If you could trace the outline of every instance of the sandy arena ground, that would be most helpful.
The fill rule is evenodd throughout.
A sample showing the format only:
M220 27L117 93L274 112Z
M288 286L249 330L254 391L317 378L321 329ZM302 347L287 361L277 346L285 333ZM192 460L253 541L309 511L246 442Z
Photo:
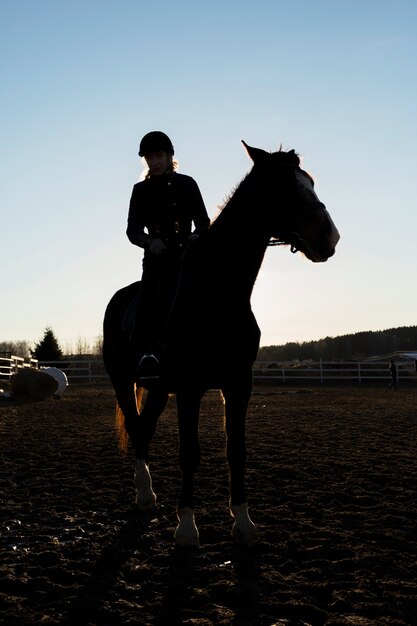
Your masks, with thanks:
M401 387L395 392L385 386L255 387L247 420L248 463L247 476L251 515L258 527L262 543L253 549L234 547L230 535L232 521L228 513L228 489L222 425L222 406L218 392L209 392L203 402L201 420L202 463L197 480L198 505L195 512L202 546L197 551L175 549L173 540L176 500L179 484L175 406L173 399L162 417L152 447L151 471L159 505L156 515L145 518L134 507L133 455L120 456L113 429L114 397L110 386L70 386L63 398L22 404L0 401L1 460L0 623L13 626L34 624L84 626L112 626L128 624L174 626L370 625L417 625L417 384Z

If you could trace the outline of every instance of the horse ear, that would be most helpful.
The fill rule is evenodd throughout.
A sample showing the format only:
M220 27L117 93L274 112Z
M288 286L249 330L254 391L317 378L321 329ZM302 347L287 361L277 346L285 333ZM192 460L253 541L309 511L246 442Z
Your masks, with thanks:
M244 140L240 140L246 149L247 152L249 156L255 164L261 161L267 157L268 153L261 149L252 147L247 144Z

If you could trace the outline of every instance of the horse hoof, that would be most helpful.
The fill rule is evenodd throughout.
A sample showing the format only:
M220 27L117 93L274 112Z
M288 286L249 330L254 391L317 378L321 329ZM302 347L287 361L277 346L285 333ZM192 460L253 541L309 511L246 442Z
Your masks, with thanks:
M174 534L174 538L177 546L200 547L199 537L199 533L195 523L194 511L190 508L185 508L177 510L178 525Z
M235 520L231 533L235 542L246 546L254 546L258 544L258 538L255 524L252 521L248 512L248 503L243 503L245 504L235 506L231 505L230 509L231 515Z
M138 508L140 512L145 513L151 513L155 512L157 508L156 504L156 500L157 500L156 496L152 491L152 496L145 499L142 494L138 492L135 501Z
M233 527L231 533L234 541L238 544L250 547L258 545L259 542L255 526L252 528L242 532L242 529L237 528L235 523Z

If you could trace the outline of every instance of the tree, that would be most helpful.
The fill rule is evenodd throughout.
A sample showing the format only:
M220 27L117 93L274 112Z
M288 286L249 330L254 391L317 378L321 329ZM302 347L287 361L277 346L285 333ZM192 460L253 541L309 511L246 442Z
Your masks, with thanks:
M77 341L76 348L76 355L79 356L88 355L91 351L91 349L86 339L82 339L80 336Z
M415 351L417 347L417 326L408 326L388 329L381 331L363 331L353 334L330 337L326 337L320 340L300 343L293 342L278 346L261 347L258 356L260 360L280 361L303 360L312 359L316 361L320 359L326 360L359 359L391 353L397 351Z
M101 334L96 337L95 345L94 343L93 350L93 354L99 357L103 356L102 355L103 347L103 335Z
M0 343L0 354L10 354L16 356L25 358L30 357L31 353L31 347L29 341L4 341Z
M55 336L53 330L49 327L47 327L44 332L44 335L42 339L39 343L35 344L35 348L32 355L40 361L45 362L49 362L58 361L62 359L63 353Z

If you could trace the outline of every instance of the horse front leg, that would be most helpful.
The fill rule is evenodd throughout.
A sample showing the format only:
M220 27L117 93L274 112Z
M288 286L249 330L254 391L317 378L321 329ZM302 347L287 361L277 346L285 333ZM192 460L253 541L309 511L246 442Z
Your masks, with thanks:
M179 430L179 462L182 474L181 488L177 508L178 525L175 532L174 537L177 545L199 547L199 533L195 523L194 510L194 498L193 494L195 474L200 462L200 448L198 432L200 405L202 394L178 392L177 397L178 422Z
M246 447L245 432L246 413L252 390L252 373L235 385L222 389L225 406L225 425L227 440L227 457L229 468L230 492L230 512L234 520L232 531L233 538L236 542L246 545L254 545L258 542L256 528L249 515L245 484Z

